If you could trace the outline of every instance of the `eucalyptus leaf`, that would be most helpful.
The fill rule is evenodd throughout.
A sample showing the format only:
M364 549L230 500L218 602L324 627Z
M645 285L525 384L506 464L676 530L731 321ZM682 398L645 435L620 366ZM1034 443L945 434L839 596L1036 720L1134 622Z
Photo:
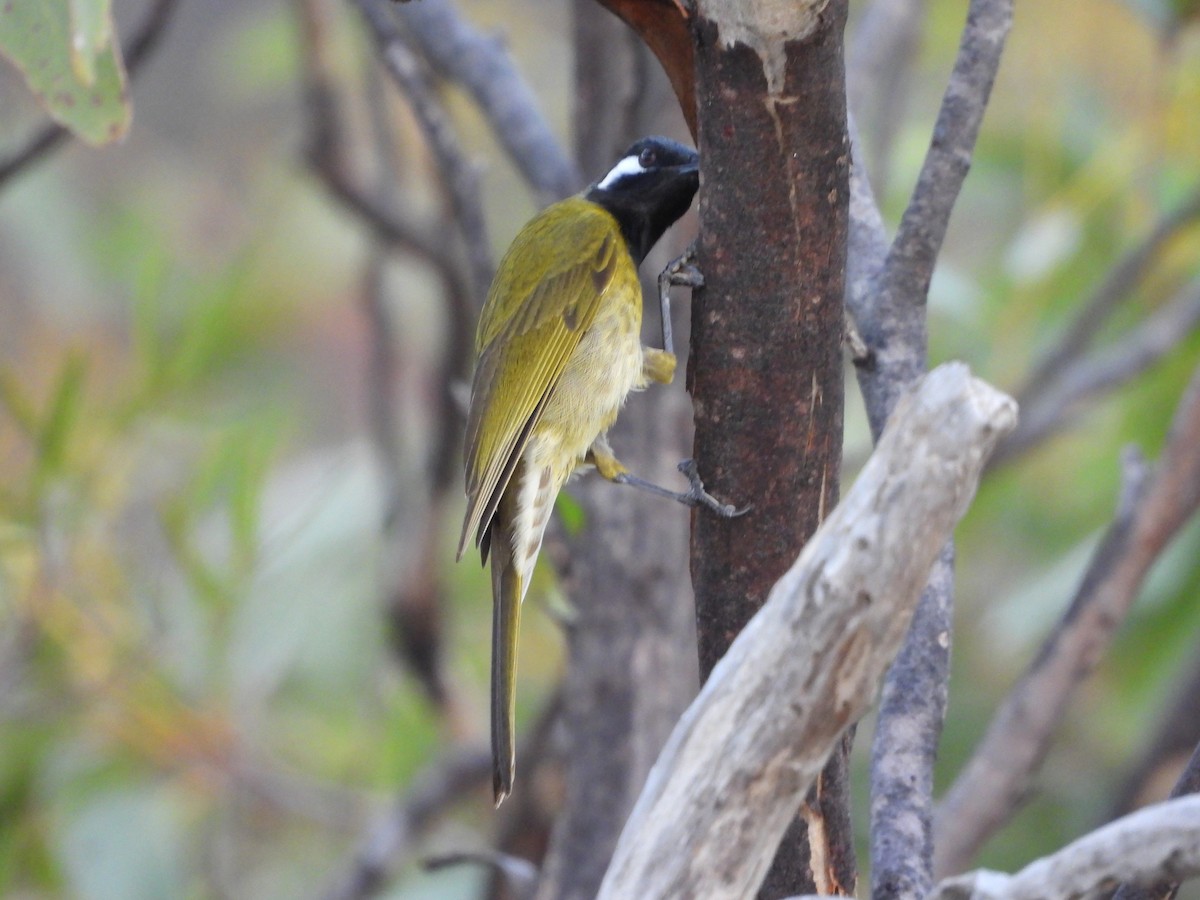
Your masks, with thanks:
M0 55L7 56L20 71L34 95L51 116L91 145L104 145L124 138L133 115L126 90L126 76L114 34L108 0L0 0Z
M70 50L72 67L80 83L89 87L96 83L96 60L112 44L113 32L111 13L111 0L69 0L70 23L71 31Z

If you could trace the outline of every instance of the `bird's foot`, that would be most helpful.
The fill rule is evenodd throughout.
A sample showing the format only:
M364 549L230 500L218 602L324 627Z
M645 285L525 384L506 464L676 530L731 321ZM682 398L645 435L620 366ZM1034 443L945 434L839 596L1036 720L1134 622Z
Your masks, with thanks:
M701 479L694 459L689 458L681 461L677 466L678 470L688 479L689 489L686 493L681 495L681 502L694 507L703 507L723 518L733 518L746 514L753 506L748 505L739 509L731 504L723 504L707 492Z

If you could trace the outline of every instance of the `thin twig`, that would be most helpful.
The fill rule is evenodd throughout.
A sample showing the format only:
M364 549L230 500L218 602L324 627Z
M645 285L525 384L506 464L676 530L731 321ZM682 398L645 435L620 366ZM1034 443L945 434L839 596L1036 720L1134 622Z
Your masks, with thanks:
M167 25L178 5L178 0L154 0L124 52L127 75L131 81L159 44ZM0 188L13 177L30 166L44 159L72 135L70 130L55 122L43 126L20 147L0 161Z
M311 165L331 194L381 241L427 261L442 280L446 291L449 322L449 339L452 343L451 357L456 372L465 373L474 326L475 310L471 287L463 276L458 258L435 226L408 220L398 207L376 199L376 195L356 185L348 172L335 90L327 61L323 59L325 42L322 36L324 11L311 0L301 0L298 5L305 46L306 100L310 133L308 156Z
M379 200L376 194L358 186L350 174L331 63L327 58L328 9L316 0L297 0L297 10L301 28L305 74L305 102L309 131L306 154L308 162L332 196L367 227L377 239L428 261L445 281L456 286L456 292L470 293L450 243L438 235L436 224L419 222L406 217L402 210Z
M1181 882L1177 879L1158 881L1148 886L1140 886L1125 882L1115 894L1113 900L1171 900L1178 891ZM1198 745L1180 775L1170 794L1168 799L1174 799L1200 793L1200 745Z
M984 841L1009 819L1026 793L1031 778L1045 756L1075 688L1095 667L1138 593L1149 568L1200 503L1200 373L1197 369L1178 407L1161 459L1141 491L1130 489L1131 503L1123 503L1091 562L1067 612L1030 667L999 708L978 748L938 807L935 822L935 870L942 874L963 871Z
M398 440L400 432L396 415L398 408L398 369L395 344L395 332L385 290L385 276L388 245L379 235L373 235L365 267L361 296L369 343L366 371L366 383L369 427L385 482L385 529L400 516L404 476L401 468L404 457ZM394 138L385 108L384 83L375 68L369 73L366 93L374 148L375 175L373 195L392 208L397 204L397 184L390 163L395 158Z
M389 0L355 0L376 43L379 54L387 70L409 102L442 172L455 217L465 240L474 301L481 306L491 282L494 270L480 196L478 172L462 151L446 111L438 99L433 85L407 35L396 25Z
M579 171L558 140L540 110L535 96L515 66L500 37L481 33L462 17L449 0L423 0L396 6L396 13L406 24L414 41L435 71L441 76L462 85L471 95L512 161L545 202L556 200L578 189L582 183Z
M873 0L864 10L848 46L847 85L850 107L869 136L869 152L876 191L885 194L895 136L903 119L909 92L912 70L926 18L927 0Z
M1058 341L1033 368L1017 396L1022 409L1034 403L1046 387L1059 378L1085 351L1121 303L1129 299L1159 253L1183 228L1200 218L1200 191L1196 191L1181 205L1162 219L1142 242L1120 259L1093 293L1078 309L1071 323Z
M1107 349L1077 360L1062 370L1053 386L1041 392L1036 401L1023 409L1021 424L998 449L990 464L994 468L1011 461L1069 424L1072 411L1085 401L1114 390L1148 369L1183 343L1200 324L1200 279L1190 284L1168 303Z
M353 862L325 895L328 900L359 900L373 895L384 883L392 871L414 852L414 841L445 809L484 784L491 767L491 751L479 746L446 752L414 779L410 788L389 813L382 817L369 828L355 853Z
M907 302L923 303L951 213L971 163L975 143L999 65L1001 53L1012 21L1012 0L971 0L957 58L933 131L933 138L911 199L903 215L887 262L886 277Z
M1200 874L1200 797L1186 797L1151 806L1122 818L1088 834L1050 856L1039 859L1013 875L983 870L948 879L939 884L928 900L1036 900L1042 898L1092 897L1122 878L1140 884L1151 883L1161 879L1180 881Z

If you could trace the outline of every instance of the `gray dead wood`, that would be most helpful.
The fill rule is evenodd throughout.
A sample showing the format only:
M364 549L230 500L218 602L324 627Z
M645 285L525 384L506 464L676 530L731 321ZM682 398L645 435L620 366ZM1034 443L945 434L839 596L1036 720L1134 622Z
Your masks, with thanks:
M1045 900L1101 896L1121 881L1146 885L1160 880L1181 881L1200 874L1200 796L1191 796L1149 806L1090 833L1050 856L1040 858L1012 876L983 869L942 881L928 900Z
M604 900L632 897L741 898L752 895L766 871L784 829L844 729L857 720L875 698L883 674L903 639L932 563L973 496L982 467L997 440L1016 424L1016 405L1011 399L971 376L965 365L948 363L929 374L899 406L860 478L772 590L768 601L733 644L671 735L623 832L599 895Z

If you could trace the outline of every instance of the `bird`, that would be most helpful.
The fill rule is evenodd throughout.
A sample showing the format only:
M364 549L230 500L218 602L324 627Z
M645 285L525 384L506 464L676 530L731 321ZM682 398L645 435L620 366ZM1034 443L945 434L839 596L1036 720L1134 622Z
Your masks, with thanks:
M643 299L637 269L656 242L688 209L699 187L699 158L693 149L664 137L646 137L634 143L603 177L578 194L548 206L521 229L500 262L481 313L476 336L477 362L472 383L464 443L467 506L457 556L460 560L472 538L486 565L490 554L493 607L491 686L491 732L494 800L497 806L511 793L515 768L514 711L517 640L521 609L556 496L573 473L589 465L610 481L643 487L692 505L707 505L724 516L736 512L710 498L691 469L692 491L679 494L635 477L615 458L606 437L628 395L653 383L671 383L677 366L673 352L644 346L640 337Z

